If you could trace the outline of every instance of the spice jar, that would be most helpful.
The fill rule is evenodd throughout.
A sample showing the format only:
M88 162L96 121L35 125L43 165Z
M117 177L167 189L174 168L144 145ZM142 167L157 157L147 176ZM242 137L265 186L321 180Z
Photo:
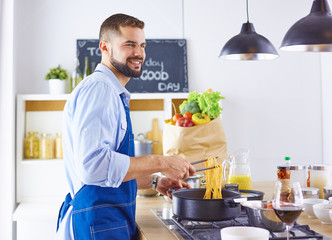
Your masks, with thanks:
M28 132L28 134L25 140L24 147L24 157L28 159L37 158L39 158L39 140L38 135L37 137L38 132Z
M290 173L291 175L290 167L288 166L278 166L278 169L277 174L278 180L281 180L290 179Z
M59 133L56 133L55 144L55 158L60 159L64 158L63 157L63 153L62 140L62 135L59 131Z
M291 178L290 176L291 182L299 182L301 187L302 188L307 186L307 168L306 166L298 165L292 165L290 166L290 170Z
M327 187L332 185L332 166L328 165L311 165L310 167L309 165L310 171L310 186L313 187L319 188L319 198L324 198L324 187Z
M284 192L289 192L290 187L291 189L290 182L291 173L290 170L290 166L286 166L284 165L282 166L278 166L278 167L277 173L278 181L282 182L282 187L281 191Z
M43 159L50 159L54 158L54 139L52 138L52 134L48 133L43 133L41 134L40 145L40 158Z
M302 190L303 197L304 199L313 198L319 198L319 190L318 188L310 187L303 187Z

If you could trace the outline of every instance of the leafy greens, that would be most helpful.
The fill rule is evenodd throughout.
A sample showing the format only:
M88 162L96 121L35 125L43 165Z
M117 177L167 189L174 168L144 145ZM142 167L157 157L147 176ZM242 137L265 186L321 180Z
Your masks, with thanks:
M222 109L219 104L220 99L225 99L225 97L221 96L221 93L217 91L213 92L214 91L207 91L200 94L195 91L192 92L188 94L188 100L183 101L183 102L179 107L179 108L182 113L182 109L190 102L197 102L200 109L202 113L206 113L212 119L214 119L218 117L221 113Z

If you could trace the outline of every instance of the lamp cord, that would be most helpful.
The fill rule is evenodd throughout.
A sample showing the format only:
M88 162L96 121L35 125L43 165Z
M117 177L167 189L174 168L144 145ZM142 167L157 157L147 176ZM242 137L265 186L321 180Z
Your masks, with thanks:
M246 5L247 17L247 21L249 24L249 17L248 4L248 0L246 0Z

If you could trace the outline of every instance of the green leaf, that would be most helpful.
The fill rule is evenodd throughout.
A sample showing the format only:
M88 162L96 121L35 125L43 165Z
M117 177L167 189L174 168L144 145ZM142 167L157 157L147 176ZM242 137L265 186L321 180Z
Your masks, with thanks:
M45 79L47 80L50 79L54 79L67 80L68 78L68 74L66 70L61 68L61 67L59 64L58 67L54 68L50 68L48 73L45 75Z

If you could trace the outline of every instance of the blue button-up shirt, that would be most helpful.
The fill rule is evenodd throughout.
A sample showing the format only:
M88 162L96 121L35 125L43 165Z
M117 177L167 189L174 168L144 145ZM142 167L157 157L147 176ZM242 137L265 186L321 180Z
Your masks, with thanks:
M84 184L106 187L118 187L122 182L129 168L130 161L128 156L116 152L125 134L127 126L125 111L120 96L121 94L124 98L125 104L129 105L130 95L128 91L122 86L111 70L102 64L98 64L96 71L81 82L74 90L70 96L65 106L63 114L63 150L65 167L67 179L69 183L72 199L76 193ZM71 206L65 217L60 225L57 235L59 239L72 239Z

